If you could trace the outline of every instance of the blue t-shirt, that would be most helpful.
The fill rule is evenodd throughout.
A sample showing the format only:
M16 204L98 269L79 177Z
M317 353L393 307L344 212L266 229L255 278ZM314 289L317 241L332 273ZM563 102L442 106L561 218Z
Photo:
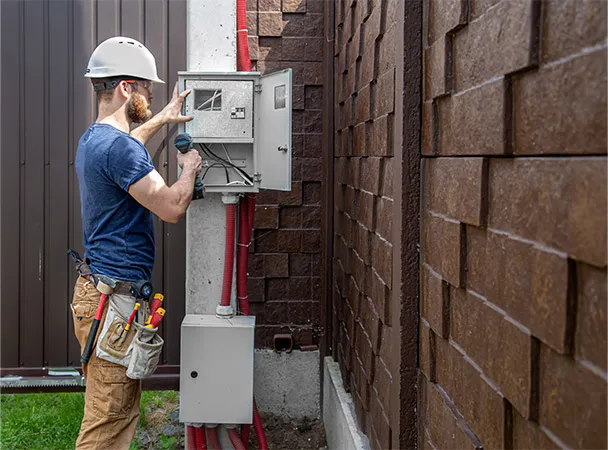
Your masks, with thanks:
M142 143L127 134L108 124L93 123L80 139L76 159L76 170L79 182L84 241L86 255L89 259L92 272L109 276L118 280L135 281L142 279L150 280L155 256L154 228L152 213L136 201L128 192L129 187L152 171L154 167L150 156Z

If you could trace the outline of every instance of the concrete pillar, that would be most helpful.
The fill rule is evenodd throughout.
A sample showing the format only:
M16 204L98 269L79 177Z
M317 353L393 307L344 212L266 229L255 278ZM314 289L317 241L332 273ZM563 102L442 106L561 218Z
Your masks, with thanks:
M205 199L193 201L188 209L186 217L187 222L186 241L186 314L215 314L215 308L221 298L225 236L225 210L219 193L207 193ZM202 72L236 72L236 0L187 0L187 70Z

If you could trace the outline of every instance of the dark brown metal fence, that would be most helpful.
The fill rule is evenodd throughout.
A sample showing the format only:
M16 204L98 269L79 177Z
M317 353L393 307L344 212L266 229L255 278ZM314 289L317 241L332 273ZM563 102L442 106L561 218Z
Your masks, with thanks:
M171 95L178 71L186 69L186 0L4 0L0 2L1 48L1 272L1 369L79 366L79 348L73 334L69 304L75 278L66 250L70 247L83 251L78 185L74 170L74 158L79 137L95 117L95 101L89 81L83 77L89 56L98 43L113 35L126 35L142 41L155 55L160 76L168 84L155 87L153 110L158 112ZM165 293L169 312L161 333L166 341L162 362L166 365L179 365L179 326L184 313L185 224L168 225L156 220L156 260L153 282L156 290ZM159 172L171 183L175 180L177 169L173 151L166 151L175 131L169 128L161 132L149 143L148 148Z

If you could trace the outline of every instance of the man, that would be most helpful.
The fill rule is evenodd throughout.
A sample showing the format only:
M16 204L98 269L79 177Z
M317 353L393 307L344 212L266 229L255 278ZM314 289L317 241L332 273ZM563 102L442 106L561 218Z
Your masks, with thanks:
M182 104L189 91L178 94L176 85L171 102L153 118L150 109L152 98L152 83L164 83L157 75L154 56L140 43L127 37L115 37L100 43L91 56L85 77L90 78L98 99L98 114L96 122L87 129L80 139L76 159L76 169L79 180L85 249L92 274L105 275L117 281L117 286L111 298L123 316L128 317L136 300L129 295L128 287L135 281L151 279L155 250L152 212L167 222L176 223L184 214L191 200L196 177L201 171L201 156L194 150L184 154L176 152L181 174L177 181L169 188L155 168L144 145L163 125L189 121L193 118L180 115ZM135 432L139 416L140 383L125 376L125 367L97 358L94 349L89 362L82 365L86 383L84 416L76 445L77 449L128 449ZM76 336L83 350L100 296L90 280L79 276L75 287L72 308ZM131 124L142 124L131 132Z

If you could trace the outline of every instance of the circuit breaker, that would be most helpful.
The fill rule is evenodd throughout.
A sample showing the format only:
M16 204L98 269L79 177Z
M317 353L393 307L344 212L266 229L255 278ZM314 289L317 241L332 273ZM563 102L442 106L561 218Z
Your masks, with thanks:
M257 192L261 189L291 190L291 164L292 148L291 135L292 113L292 72L290 68L264 76L257 72L213 73L191 72L179 72L179 91L191 90L183 104L183 114L193 116L193 120L179 125L179 133L185 132L191 135L196 149L200 152L204 162L201 177L207 192Z

